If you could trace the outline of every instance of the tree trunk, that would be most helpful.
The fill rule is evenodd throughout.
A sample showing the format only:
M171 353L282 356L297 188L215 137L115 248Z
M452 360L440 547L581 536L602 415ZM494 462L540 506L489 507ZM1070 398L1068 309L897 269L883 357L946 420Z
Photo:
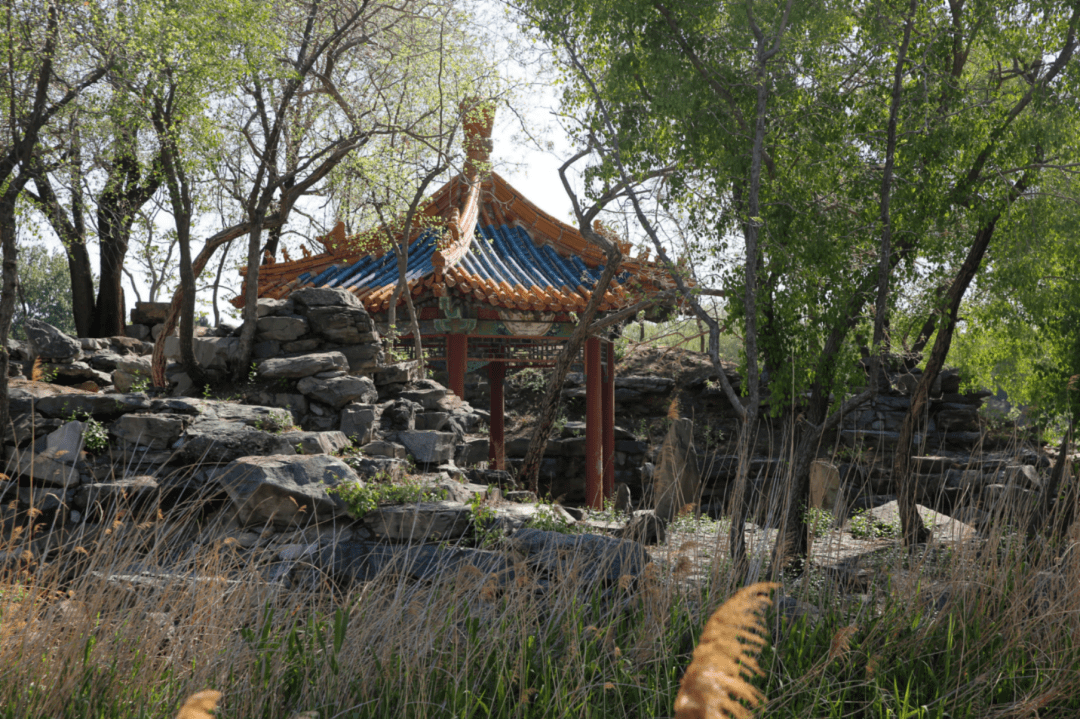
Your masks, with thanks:
M0 293L0 437L10 424L10 411L8 381L10 358L7 347L15 307L18 284L15 203L18 192L9 187L0 200L0 249L2 249L2 293Z
M151 376L155 387L166 387L164 344L166 338L176 326L180 313L180 309L186 295L182 286L177 288L172 297L170 307L163 326L163 331L155 342L152 358ZM245 221L217 233L207 240L204 246L192 263L192 271L195 277L199 276L217 249L248 232L249 226Z
M880 202L881 239L879 251L878 283L873 336L871 347L870 377L869 382L871 387L878 388L888 383L885 361L885 331L891 268L891 248L892 228L890 212L891 190L894 170L898 120L902 88L903 72L918 0L911 0L903 37L896 60L891 94Z
M93 325L96 307L92 267L85 243L81 241L76 243L65 244L72 291L72 299L73 315L77 336L82 337L90 337Z
M95 337L123 336L125 332L123 275L123 265L128 247L129 223L108 221L103 226L99 215L100 261L100 272L96 310L90 336Z
M249 214L250 226L248 244L247 273L245 277L243 318L240 339L240 362L236 370L238 377L246 372L246 368L250 365L257 325L258 284L261 254L261 240L265 213L269 203L261 200Z
M547 389L536 428L527 450L519 476L534 493L539 493L539 469L561 400L561 392L571 363L580 351L588 333L589 327L610 284L622 261L622 253L614 242L598 241L590 227L581 227L582 235L587 239L593 238L593 243L605 247L606 257L605 269L591 291L591 295L584 312L579 315L577 326L560 351L548 380Z
M931 386L938 376L948 355L960 305L968 287L977 273L1003 210L999 209L976 234L967 256L957 273L945 297L947 303L942 318L946 321L937 323L938 330L934 345L923 373L911 397L910 406L901 426L894 458L892 478L898 489L898 500L904 545L909 546L927 542L929 535L917 513L911 466L911 447L916 425L927 406ZM1007 207L1025 191L1029 181L1029 173L1025 173L1011 189L1003 204Z
M196 358L194 352L194 316L196 300L196 273L193 266L190 247L190 214L186 213L176 219L178 244L180 255L180 286L183 291L179 316L179 345L181 362L195 387L202 388L207 384L208 377ZM190 207L190 197L186 197L184 201L185 207Z
M78 199L74 200L71 216L67 215L62 207L40 162L35 160L32 170L37 194L26 193L45 217L63 245L67 257L72 294L73 320L79 337L90 337L94 325L96 304L92 266L86 246L85 228Z

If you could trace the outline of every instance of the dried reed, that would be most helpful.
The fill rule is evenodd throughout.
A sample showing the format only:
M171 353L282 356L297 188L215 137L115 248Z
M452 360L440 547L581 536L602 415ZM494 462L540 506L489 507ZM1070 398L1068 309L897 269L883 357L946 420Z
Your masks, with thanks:
M713 613L706 625L703 635L684 677L675 703L676 719L750 719L753 709L765 699L761 692L746 681L761 673L755 657L765 643L765 627L761 614L771 603L769 592L781 586L773 583L757 583L741 589Z
M221 692L214 690L205 690L189 696L180 709L176 719L213 719L211 712L215 711L222 696Z

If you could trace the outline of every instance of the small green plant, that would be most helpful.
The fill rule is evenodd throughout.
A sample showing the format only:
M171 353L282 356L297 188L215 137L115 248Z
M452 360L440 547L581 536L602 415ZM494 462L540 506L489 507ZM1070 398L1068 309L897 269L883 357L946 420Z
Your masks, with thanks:
M353 482L326 489L329 494L337 494L345 503L350 516L359 518L376 509L381 505L392 504L403 504L424 501L438 501L445 498L445 492L426 487L413 480L408 480L396 484L389 481L388 477L376 475L364 484Z
M525 523L527 527L544 531L552 531L567 534L574 534L578 533L576 526L571 522L567 521L564 514L559 512L554 502L547 500L542 500L536 505L537 512Z
M513 383L521 392L536 395L542 394L546 389L547 384L545 375L543 371L537 368L526 368L519 371L513 375Z
M804 520L811 534L816 537L820 537L827 533L834 523L834 518L831 512L827 510L816 508L807 508L804 514Z
M248 383L255 383L258 377L258 362L253 361L250 366L247 378Z
M292 417L288 413L282 412L272 412L266 416L257 419L254 424L255 428L262 431L278 434L282 432L286 429L292 427Z
M849 533L856 538L865 539L880 539L897 538L902 535L902 526L899 519L890 522L886 522L876 518L865 510L859 510L853 514L849 522ZM936 514L932 514L922 519L924 527L928 530L932 529Z
M901 527L898 521L894 522L885 522L876 518L863 509L853 514L849 522L849 533L853 536L860 539L881 539L897 537L901 535Z
M133 393L144 393L148 391L151 385L150 379L145 377L140 377L130 384L129 390Z
M473 519L473 529L474 537L478 546L486 548L491 548L497 545L498 541L503 535L502 527L496 520L496 514L494 510L484 499L484 495L474 494L470 500L469 504Z
M205 384L202 391L202 395L204 399L212 399L212 392L211 388L209 384Z
M555 419L552 428L552 432L554 436L560 436L568 423L568 418L564 410L560 409L558 414Z
M109 440L107 430L103 423L93 418L93 416L85 412L73 412L68 416L67 421L81 421L84 425L82 437L84 449L93 454L99 454L108 448Z

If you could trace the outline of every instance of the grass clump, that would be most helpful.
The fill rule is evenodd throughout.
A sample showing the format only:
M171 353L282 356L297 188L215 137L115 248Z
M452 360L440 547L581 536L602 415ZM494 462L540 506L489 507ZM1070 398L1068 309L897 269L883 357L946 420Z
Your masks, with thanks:
M0 719L171 719L186 696L209 687L222 693L218 719L288 719L305 712L344 719L480 719L627 719L720 710L715 696L737 678L750 687L728 695L730 716L747 716L751 707L738 699L762 696L760 715L770 719L919 717L929 719L1025 716L1080 717L1080 552L1050 552L1020 536L995 535L953 546L951 551L900 552L877 567L870 587L855 592L829 572L811 589L802 577L785 578L775 592L776 606L766 610L761 588L738 593L746 577L728 563L716 528L672 540L669 553L634 572L610 571L607 556L543 566L510 553L478 552L501 561L488 565L457 561L469 555L464 545L437 549L455 561L419 580L393 563L362 581L348 582L316 553L284 569L299 581L279 582L268 569L267 554L280 566L275 544L242 549L212 525L217 499L189 498L170 511L168 522L155 514L145 520L116 515L77 525L51 539L27 517L12 518L0 530ZM742 611L720 610L728 624L705 620L735 594ZM707 562L690 582L682 567L691 560ZM755 677L746 655L760 649ZM409 547L395 547L407 561Z

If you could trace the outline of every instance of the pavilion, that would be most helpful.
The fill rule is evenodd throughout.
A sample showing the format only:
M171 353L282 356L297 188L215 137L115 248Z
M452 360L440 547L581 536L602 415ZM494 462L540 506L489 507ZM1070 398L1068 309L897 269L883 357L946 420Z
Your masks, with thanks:
M488 162L493 115L489 110L478 122L465 122L467 159L465 170L436 191L423 212L422 227L409 242L406 278L418 317L426 364L445 364L451 390L464 399L465 374L486 368L490 389L489 457L494 467L505 469L503 381L507 370L551 365L577 323L570 314L583 311L604 268L605 254L584 239L579 231L537 208L495 172L482 173ZM385 320L399 275L395 253L371 232L349 238L340 222L330 234L317 239L326 251L294 260L269 258L259 271L258 297L283 298L302 287L341 287L353 292L377 322ZM594 336L585 341L586 409L586 496L591 506L598 506L614 492L614 354L611 340ZM671 286L663 271L646 257L629 258L630 247L598 224L597 229L619 244L626 259L600 304L600 316L626 308ZM411 334L397 339L399 348L411 353ZM399 300L397 313L405 313L403 298Z

